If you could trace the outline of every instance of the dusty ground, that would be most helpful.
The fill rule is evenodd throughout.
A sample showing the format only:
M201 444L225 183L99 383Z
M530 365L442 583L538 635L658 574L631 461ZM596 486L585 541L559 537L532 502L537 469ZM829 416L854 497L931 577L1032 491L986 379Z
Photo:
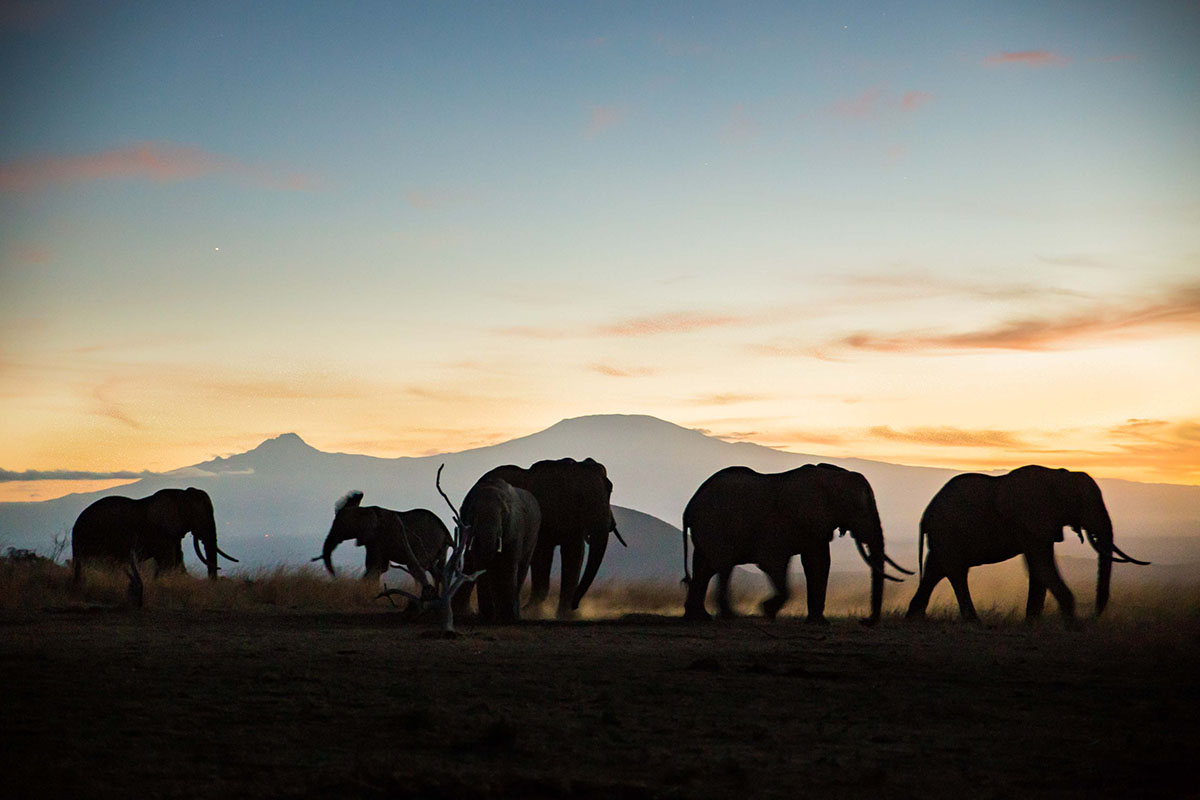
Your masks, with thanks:
M1033 628L1007 623L986 630L939 621L913 627L894 619L872 631L844 618L818 630L791 619L771 624L755 619L697 625L666 617L633 616L611 622L533 622L506 628L462 627L467 635L455 640L427 638L434 630L389 611L347 613L75 610L0 617L0 655L3 780L0 795L16 797L84 796L273 797L790 797L1052 797L1197 796L1199 636L1194 614L1162 622L1127 620L1067 631L1055 618Z

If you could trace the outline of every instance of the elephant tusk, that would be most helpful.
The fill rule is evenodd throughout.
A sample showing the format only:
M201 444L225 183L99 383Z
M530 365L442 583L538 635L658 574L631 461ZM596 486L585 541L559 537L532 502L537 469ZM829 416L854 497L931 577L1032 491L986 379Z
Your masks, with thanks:
M201 551L199 541L197 537L193 534L193 545L197 556L205 566L209 565L208 559L205 556Z
M323 560L323 555L318 555L310 559L310 562L315 562Z
M232 562L236 563L240 563L239 560L229 555L222 550L217 545L216 549L218 554L223 557Z
M872 563L864 545L860 540L855 539L855 543L861 556L866 564L870 567L873 572L881 576L882 578L896 582L903 582L904 579L889 575L883 568L878 567ZM905 571L901 568L896 567L902 571ZM885 560L888 557L884 556Z
M907 575L911 575L915 574L913 571L905 569L899 565L893 560L885 554L884 558L886 562L902 573Z
M622 537L615 525L612 529L613 534L614 534L619 542L622 546L627 548L628 546L624 539Z
M1114 553L1126 560L1120 563L1131 563L1139 565L1150 565L1151 562L1139 560L1129 556L1118 548L1114 543L1112 546Z

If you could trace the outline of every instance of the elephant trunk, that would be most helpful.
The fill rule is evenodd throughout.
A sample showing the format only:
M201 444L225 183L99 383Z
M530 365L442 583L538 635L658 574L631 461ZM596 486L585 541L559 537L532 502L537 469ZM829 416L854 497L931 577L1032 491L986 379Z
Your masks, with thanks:
M209 578L214 580L217 576L217 547L215 541L215 531L210 538L205 536L193 533L193 545L197 556L207 569ZM201 543L203 543L203 553L201 550Z
M1112 530L1110 521L1105 524L1097 525L1094 533L1090 528L1087 532L1089 540L1098 555L1098 566L1095 611L1096 615L1100 615L1106 607L1109 599L1112 568L1114 557L1114 546Z
M1099 554L1098 567L1098 574L1096 594L1096 614L1100 615L1104 610L1108 602L1109 596L1112 566L1112 553L1110 549Z
M332 556L333 552L338 545L350 537L337 535L335 526L326 537L323 546L321 556L327 570L331 576L335 576L336 572L332 562Z
M884 580L884 573L882 567L882 559L880 559L879 569L873 569L871 575L871 587L870 614L865 622L870 625L875 625L880 621L882 608Z
M900 567L885 554L882 542L882 536L876 546L867 547L861 540L855 539L856 546L865 563L871 568L871 606L870 615L864 622L869 625L877 624L881 617L884 580L891 580L899 582L904 580L885 573L885 564L891 564L899 570L908 574L913 574L908 570Z
M578 609L581 601L595 578L606 551L609 539L609 531L605 531L593 537L589 543L587 560L583 575L576 589L572 603L572 610Z

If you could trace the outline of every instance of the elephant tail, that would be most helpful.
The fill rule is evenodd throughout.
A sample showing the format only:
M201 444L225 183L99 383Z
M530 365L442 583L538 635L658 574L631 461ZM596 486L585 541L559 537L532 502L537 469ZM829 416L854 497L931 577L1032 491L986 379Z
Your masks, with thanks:
M692 579L688 565L688 540L689 518L687 509L685 509L682 522L682 533L685 575L681 582L682 585L689 586Z

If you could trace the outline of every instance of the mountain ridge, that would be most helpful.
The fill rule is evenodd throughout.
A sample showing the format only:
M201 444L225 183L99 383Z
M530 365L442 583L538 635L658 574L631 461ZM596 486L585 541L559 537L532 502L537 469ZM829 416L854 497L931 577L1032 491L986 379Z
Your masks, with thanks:
M40 503L0 503L0 538L4 545L46 550L54 534L69 530L79 512L97 498L109 495L145 496L160 488L185 483L203 488L213 496L222 547L252 566L294 562L313 556L332 519L333 503L351 489L363 490L367 504L403 509L425 506L449 521L449 514L433 483L436 470L444 463L442 485L451 497L460 499L480 475L503 462L526 466L542 458L592 457L606 465L614 485L613 504L653 517L677 531L683 507L702 481L720 468L740 464L764 472L777 472L820 460L862 472L875 488L890 553L915 567L917 522L930 497L958 471L789 452L748 442L728 442L653 416L606 414L564 419L540 431L490 446L426 456L392 458L320 451L293 431L268 438L246 452L212 459L104 491L74 494ZM1158 552L1176 554L1185 536L1200 543L1200 487L1100 480L1120 542L1134 535L1164 540ZM858 555L834 542L834 566L853 567ZM338 555L353 564L353 548L343 548ZM1132 552L1134 556L1154 560L1156 552ZM672 561L663 571L674 575L679 566Z

